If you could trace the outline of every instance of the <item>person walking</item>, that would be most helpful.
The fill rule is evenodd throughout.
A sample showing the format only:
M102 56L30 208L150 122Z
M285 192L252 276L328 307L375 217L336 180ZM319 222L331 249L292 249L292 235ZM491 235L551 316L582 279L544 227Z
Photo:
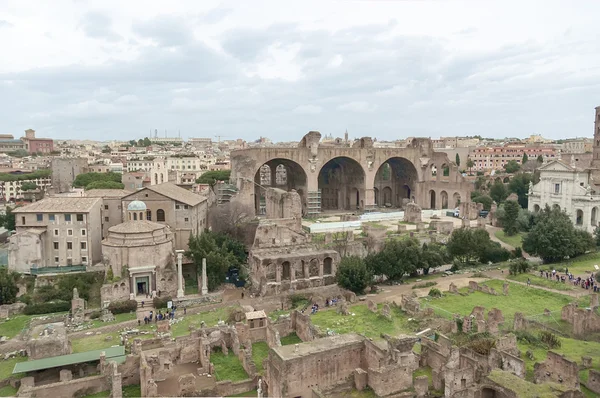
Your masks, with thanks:
M531 281L529 277L527 281L527 286L530 287L531 283Z

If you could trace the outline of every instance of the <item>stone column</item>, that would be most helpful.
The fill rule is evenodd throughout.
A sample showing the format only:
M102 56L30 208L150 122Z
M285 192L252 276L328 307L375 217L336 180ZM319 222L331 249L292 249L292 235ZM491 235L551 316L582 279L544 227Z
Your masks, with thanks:
M130 281L130 300L135 300L135 293L134 278L132 274L130 273L129 277Z
M204 295L208 294L207 279L206 260L206 258L203 258L202 261L202 288L201 292L203 296Z
M183 282L182 263L183 250L178 250L177 253L177 268L178 273L177 277L178 287L177 294L177 298L183 298L184 296Z

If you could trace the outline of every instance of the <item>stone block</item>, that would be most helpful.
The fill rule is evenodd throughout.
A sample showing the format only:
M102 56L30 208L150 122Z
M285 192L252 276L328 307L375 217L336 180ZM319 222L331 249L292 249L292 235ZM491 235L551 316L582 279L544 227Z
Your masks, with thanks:
M381 313L385 318L390 319L392 318L391 313L391 309L389 304L387 303L385 303L382 308L382 312Z
M377 305L371 300L367 300L367 304L368 308L371 312L377 313Z
M509 292L509 285L508 283L504 283L503 286L503 295L508 296Z
M422 220L422 210L420 206L419 206L415 203L409 203L405 206L404 215L404 220L405 222L416 223L420 223Z
M62 382L71 381L73 378L71 370L66 369L62 369L59 373L59 378L60 382Z
M595 309L599 307L599 301L598 294L596 293L594 293L590 295L590 307L593 309Z
M428 376L424 375L423 376L419 376L414 379L414 383L413 386L417 395L417 397L423 397L426 395L429 388L429 380Z
M582 368L586 369L592 367L592 357L588 356L582 356Z
M368 375L366 371L360 368L358 368L354 370L354 383L356 390L360 391L364 390L367 386L368 382Z

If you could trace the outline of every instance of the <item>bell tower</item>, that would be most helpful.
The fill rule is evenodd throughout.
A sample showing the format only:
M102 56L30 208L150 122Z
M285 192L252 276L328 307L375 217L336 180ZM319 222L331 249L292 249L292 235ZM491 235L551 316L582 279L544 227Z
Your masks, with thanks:
M593 145L593 155L592 166L596 167L600 167L600 106L595 108L594 131L593 140L594 138Z

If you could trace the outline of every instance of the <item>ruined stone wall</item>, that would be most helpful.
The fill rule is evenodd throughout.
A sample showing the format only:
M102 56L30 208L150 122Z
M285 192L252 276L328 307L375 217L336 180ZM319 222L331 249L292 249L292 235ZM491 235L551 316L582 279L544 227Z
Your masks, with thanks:
M226 381L217 382L216 387L216 391L219 396L230 396L240 394L245 392L250 391L256 388L258 382L257 378L248 379L236 382Z
M420 366L429 366L430 368L438 371L442 369L446 363L449 355L449 351L444 347L436 342L424 336L421 340L421 355Z
M595 333L600 331L600 317L591 309L578 308L576 303L572 303L563 307L561 313L561 319L568 322L573 325L573 334L577 337L582 337L590 334L591 333Z
M470 367L469 368L457 369L448 369L444 372L445 386L445 392L447 397L454 397L469 396L469 391L464 393L468 395L457 395L461 390L464 391L470 387L471 387L475 380L475 369Z
M379 368L383 364L386 357L386 352L380 347L375 343L367 339L365 342L365 354L364 352L365 366L367 368Z
M100 376L96 376L88 377L61 382L31 387L22 384L19 395L27 394L32 397L41 398L74 397L79 396L83 396L109 390L111 389L106 377L102 375Z
M413 386L413 371L417 369L414 367L405 367L394 364L375 369L371 368L368 369L368 384L378 396L387 396L393 393L396 393L409 388Z
M600 372L596 370L590 368L589 373L588 380L586 384L586 387L592 391L597 394L600 394Z
M10 317L14 315L21 314L26 306L26 304L25 303L17 302L18 303L0 305L0 319L5 319Z
M299 311L294 311L292 314L292 324L295 331L299 338L304 342L311 341L320 337L319 331L316 328L312 323L309 315L300 313Z
M566 358L552 351L548 351L546 360L541 363L536 363L534 366L534 383L553 382L558 383L574 389L579 389L579 367L577 363Z
M524 378L526 373L525 362L519 358L507 352L496 350L498 349L491 349L489 359L490 368L494 369L495 368L510 372L520 377Z
M140 355L127 355L125 362L118 365L118 371L122 377L122 386L140 384Z

